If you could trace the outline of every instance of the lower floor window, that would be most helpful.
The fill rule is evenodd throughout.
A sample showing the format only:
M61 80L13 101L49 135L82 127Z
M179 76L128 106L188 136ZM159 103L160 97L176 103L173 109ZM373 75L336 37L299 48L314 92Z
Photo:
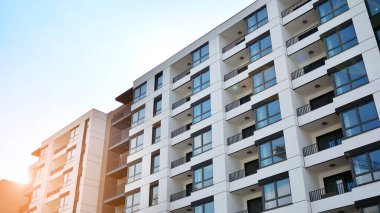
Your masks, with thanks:
M267 210L289 204L292 202L289 178L284 179L280 180L264 185L263 187L264 201L264 209Z
M209 203L200 204L200 205L194 207L193 209L193 213L214 213L214 204L213 202L209 202Z
M352 158L352 168L354 179L356 185L360 185L378 180L380 180L380 149L378 150L377 150L359 155Z
M361 213L380 213L380 204L376 204L378 205L368 206L370 207L365 207L361 209Z
M131 213L139 211L140 207L140 192L135 192L137 193L132 194L128 196L127 195L126 202L126 213Z
M212 164L195 170L193 172L193 176L194 180L193 181L194 191L197 190L198 190L211 185L213 184L213 169Z

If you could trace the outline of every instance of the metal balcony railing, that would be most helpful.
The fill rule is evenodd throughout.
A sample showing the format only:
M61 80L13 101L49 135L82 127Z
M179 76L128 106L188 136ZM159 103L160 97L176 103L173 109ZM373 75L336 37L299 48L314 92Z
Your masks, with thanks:
M309 28L301 33L290 39L286 42L286 46L289 47L302 40L317 32L318 32L318 28L319 24L318 24L316 25L315 25Z
M129 129L127 129L120 132L120 133L112 137L111 138L110 143L110 147L111 147L123 141L128 140L129 136Z
M179 128L175 130L171 133L171 138L173 138L189 130L190 130L190 128L192 124L193 123L190 123L186 125Z
M240 37L229 44L222 49L222 53L224 53L236 46L245 41L245 35L244 35Z
M184 104L185 104L185 103L190 101L191 95L186 96L185 98L183 98L176 102L172 104L172 108L173 110L178 107Z
M107 188L106 190L105 188L104 195L104 199L106 200L111 198L114 197L121 195L123 195L125 192L125 183L121 184Z
M294 4L285 10L281 12L281 14L283 18L291 13L305 4L311 1L312 0L302 0L300 1L299 1Z
M251 165L241 170L234 172L230 174L229 175L229 180L230 182L246 177L251 175L256 174L259 166L255 164L256 165Z
M301 107L296 110L297 112L297 116L300 116L310 112L314 110L324 106L333 102L334 93L329 93L322 97L318 100L319 101L313 103L313 107L311 104L307 104Z
M239 106L244 104L245 103L249 102L251 99L251 95L253 94L249 94L249 95L243 97L225 106L226 113L227 112L231 110L238 107Z
M107 168L107 172L109 172L122 167L127 165L127 155L124 155L122 156L117 159L113 160L109 162Z
M232 71L224 76L224 81L226 81L245 71L248 69L249 62L245 64L244 64L236 69Z
M186 191L188 190L184 190L179 192L178 192L174 194L170 195L170 202L173 202L180 199L190 196L191 192Z
M333 139L322 144L327 144L323 146L318 146L318 144L317 143L303 148L303 155L304 157L317 153L317 152L325 150L336 146L341 144L343 138L337 138Z
M325 65L325 59L327 58L322 58L315 61L304 67L291 73L291 76L292 80L296 79L324 65Z
M350 192L352 189L353 183L351 182L346 184L342 183L338 184L334 187L328 188L324 188L309 192L310 200L311 202L334 196L345 193Z
M242 140L251 136L255 134L254 133L255 128L253 125L253 129L250 131L246 131L243 133L239 133L228 138L227 139L227 145L231 145Z
M248 213L248 210L243 210L241 211L235 213Z
M112 119L111 118L111 123L113 123L121 119L122 118L127 116L131 114L130 113L129 111L123 111L121 112L120 112L114 115Z
M186 156L184 157L183 157L172 162L171 163L171 167L172 169L179 166L184 164L190 161L191 159L191 158Z
M190 69L192 68L189 69L182 73L178 75L173 78L173 83L177 82L178 81L184 77L190 74Z

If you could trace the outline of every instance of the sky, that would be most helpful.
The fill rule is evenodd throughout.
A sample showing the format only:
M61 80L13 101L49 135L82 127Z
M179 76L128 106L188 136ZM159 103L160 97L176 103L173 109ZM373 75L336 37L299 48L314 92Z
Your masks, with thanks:
M7 179L23 183L28 182L27 167L38 160L29 154L39 147L41 142L92 108L108 112L121 105L113 99L132 86L133 81L253 2L254 0L131 0L67 0L63 1L41 0L30 1L26 0L0 0L0 179Z

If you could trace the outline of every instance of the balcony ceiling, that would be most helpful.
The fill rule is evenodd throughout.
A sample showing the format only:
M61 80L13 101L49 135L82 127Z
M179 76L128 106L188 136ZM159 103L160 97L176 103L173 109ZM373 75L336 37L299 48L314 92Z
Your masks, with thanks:
M319 23L317 18L318 16L316 10L313 9L309 11L301 16L298 17L286 25L285 27L290 34L294 36ZM306 23L304 22L305 20L306 22Z
M329 128L335 125L340 124L339 116L335 113L330 115L319 119L313 122L307 124L301 127L304 130L311 132L319 131L326 128ZM323 125L324 122L328 123L325 125ZM307 114L306 115L307 117Z
M314 95L312 94L318 93L326 89L331 88L332 88L332 84L330 76L326 74L327 75L322 76L322 77L310 82L300 87L296 88L295 89L296 92L300 94L304 97L309 97Z

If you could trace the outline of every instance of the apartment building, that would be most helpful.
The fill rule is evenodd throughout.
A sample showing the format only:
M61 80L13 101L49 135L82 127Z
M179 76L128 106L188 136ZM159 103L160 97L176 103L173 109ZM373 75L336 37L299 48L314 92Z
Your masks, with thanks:
M19 212L39 213L52 212L89 212L96 212L100 181L102 159L106 124L106 114L94 109L88 112L59 131L40 144L42 145L31 154L39 158L36 163L29 167L29 171L31 179L30 184L25 187L23 193L28 199L28 205Z
M133 87L115 99L124 105L108 114L103 170L104 185L102 186L98 212L117 212L230 213L287 212L368 213L380 212L380 122L378 117L380 106L379 22L380 0L258 0L136 80Z
M18 183L11 181L3 179L1 180L0 181L0 208L2 212L14 212L14 213L23 211L25 208L26 199L23 195L23 190L24 184Z

